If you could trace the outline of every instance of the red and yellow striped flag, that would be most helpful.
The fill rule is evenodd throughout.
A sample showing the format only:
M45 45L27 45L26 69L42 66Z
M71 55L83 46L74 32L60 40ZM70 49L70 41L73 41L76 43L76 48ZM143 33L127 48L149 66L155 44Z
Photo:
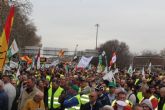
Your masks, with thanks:
M14 16L14 6L11 6L7 19L4 27L3 30L2 34L0 38L0 71L2 71L4 63L5 63L6 53L7 53L9 41L11 29L13 24Z

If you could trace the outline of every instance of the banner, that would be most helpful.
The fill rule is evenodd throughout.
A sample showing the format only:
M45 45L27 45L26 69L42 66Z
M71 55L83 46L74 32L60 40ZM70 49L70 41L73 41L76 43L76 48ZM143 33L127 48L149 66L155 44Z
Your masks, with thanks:
M88 58L87 58L83 56L82 57L77 66L77 68L86 68L89 64L93 57L94 56L92 56Z

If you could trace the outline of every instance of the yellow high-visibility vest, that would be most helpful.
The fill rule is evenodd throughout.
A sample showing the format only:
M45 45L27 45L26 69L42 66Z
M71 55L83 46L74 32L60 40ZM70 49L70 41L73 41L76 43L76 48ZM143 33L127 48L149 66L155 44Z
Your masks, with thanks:
M53 99L53 108L56 109L54 108L59 108L61 106L59 102L58 101L59 98L61 94L64 89L59 86L55 93L54 92ZM51 108L51 101L52 97L51 99L52 93L52 89L50 86L50 89L48 91L48 108Z

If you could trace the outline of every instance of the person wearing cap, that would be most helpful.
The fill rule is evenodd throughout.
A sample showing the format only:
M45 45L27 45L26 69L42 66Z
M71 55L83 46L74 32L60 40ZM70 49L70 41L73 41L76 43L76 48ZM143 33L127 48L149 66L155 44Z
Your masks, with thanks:
M102 106L109 105L110 105L109 99L107 95L102 93L105 91L104 90L104 87L103 86L99 84L99 85L96 86L95 91L97 92L98 96L97 101L101 102Z
M158 110L165 110L165 87L161 87L163 88L160 88L160 97L158 105Z
M89 94L91 90L91 88L89 86L88 82L85 81L85 78L83 78L81 82L81 86L80 84L82 91L80 92L81 98L81 102L82 106L88 102L89 102Z
M115 101L116 94L115 96L116 84L113 82L109 82L108 86L109 88L108 99L109 97L109 103L111 104L114 99Z
M69 91L71 93L72 97L65 100L64 99L63 106L65 109L66 110L80 110L81 105L81 101L79 91L79 87L76 85L71 85L71 87Z
M146 99L142 101L141 105L143 108L143 110L156 110L154 109L153 108L151 101L148 99Z
M61 104L59 102L59 98L62 93L64 89L61 87L60 88L60 84L58 80L57 79L55 80L56 79L52 80L52 86L50 86L49 90L48 88L47 102L48 103L44 104L49 106L45 108L48 108L50 110L60 110Z

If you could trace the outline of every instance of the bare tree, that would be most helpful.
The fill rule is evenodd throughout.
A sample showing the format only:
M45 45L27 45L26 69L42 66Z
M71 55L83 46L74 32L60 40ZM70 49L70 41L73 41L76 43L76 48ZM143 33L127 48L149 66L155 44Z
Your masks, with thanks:
M159 56L159 55L156 51L148 50L143 50L141 53L142 56Z
M109 62L112 57L112 53L115 52L116 52L117 56L117 61L116 63L118 67L122 69L126 67L127 66L129 66L133 58L132 55L129 50L129 46L124 42L120 42L117 40L112 40L108 41L100 46L100 51L105 51L107 56L108 64Z

